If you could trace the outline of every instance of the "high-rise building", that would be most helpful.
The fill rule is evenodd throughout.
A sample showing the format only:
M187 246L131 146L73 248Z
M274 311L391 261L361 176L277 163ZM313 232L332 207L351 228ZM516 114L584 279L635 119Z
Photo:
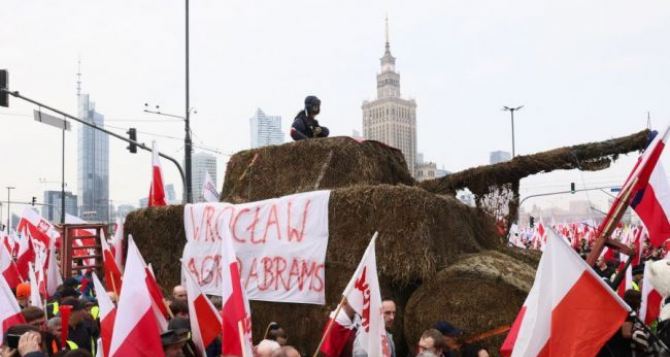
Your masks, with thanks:
M409 170L413 177L416 173L416 159L417 151L416 128L416 104L414 100L401 98L400 89L400 75L395 70L395 57L391 56L388 29L388 19L386 25L385 55L380 59L381 65L381 71L377 76L377 99L370 101L364 101L362 105L363 115L363 134L366 139L376 140L401 150L403 154Z
M270 145L278 145L284 143L284 134L281 128L281 116L266 115L259 107L255 114L249 119L250 125L251 143L251 147L254 148Z
M60 223L61 215L61 208L62 204L61 199L61 191L48 190L50 191L44 191L43 201L44 205L41 210L42 210L41 215L45 218L53 223ZM66 190L65 195L65 213L75 216L78 216L78 207L77 196Z
M492 151L494 152L490 152L490 164L494 164L511 160L511 155L509 152L503 151Z
M175 189L173 184L168 184L164 187L166 198L166 200L168 204L175 204L178 202Z
M210 174L215 186L217 185L216 179L217 177L217 158L213 155L204 152L200 152L192 155L192 190L194 202L203 202L204 200L202 193L202 189L206 172Z
M79 212L81 217L88 221L107 222L109 217L109 140L106 134L87 126L82 126L79 131L78 144L78 184ZM95 105L90 99L89 94L78 94L79 119L100 127L104 126L104 116L95 111Z

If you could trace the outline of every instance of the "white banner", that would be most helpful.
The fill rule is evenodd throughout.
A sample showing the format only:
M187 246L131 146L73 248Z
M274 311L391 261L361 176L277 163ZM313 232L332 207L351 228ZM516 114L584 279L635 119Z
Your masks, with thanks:
M325 304L325 258L328 241L328 206L330 191L314 191L267 200L236 205L227 203L202 203L185 205L184 214L184 223L187 240L182 259L185 266L193 274L204 293L221 296L222 284L221 261L222 239L231 239L240 265L241 280L250 300L320 304Z

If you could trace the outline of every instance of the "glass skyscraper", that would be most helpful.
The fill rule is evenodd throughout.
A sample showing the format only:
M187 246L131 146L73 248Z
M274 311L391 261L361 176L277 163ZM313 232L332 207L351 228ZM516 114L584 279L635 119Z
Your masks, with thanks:
M217 185L217 160L216 156L203 152L199 152L192 155L192 193L194 202L203 202L204 200L202 190L206 172L208 172L214 182L215 186Z
M255 114L250 119L251 148L261 147L271 145L279 145L284 143L284 134L281 129L281 116L277 116L267 115L259 108Z
M105 133L86 126L81 126L78 138L78 182L79 214L82 219L94 222L109 222L109 212L109 138ZM104 125L104 116L95 111L95 105L86 94L79 94L78 99L78 107L80 119L101 127Z

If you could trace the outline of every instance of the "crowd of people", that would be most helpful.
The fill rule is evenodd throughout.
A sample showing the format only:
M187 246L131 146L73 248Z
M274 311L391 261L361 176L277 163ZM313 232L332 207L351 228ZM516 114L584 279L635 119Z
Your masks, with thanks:
M20 283L15 290L15 297L20 306L22 318L6 328L0 353L2 357L16 356L29 357L63 356L71 357L102 356L101 341L100 311L89 274L66 279L43 309L30 304L31 288L29 283ZM445 321L436 321L435 325L423 332L414 351L410 354L422 357L489 357L489 350L467 341L465 331ZM160 336L166 357L199 356L191 338L187 290L179 284L173 288L171 295L164 298L171 315L166 331ZM368 357L357 331L360 327L360 319L345 303L340 313L349 323L341 323L342 319L335 319L340 328L348 331L346 341L336 346L326 340L319 351L323 357ZM264 336L253 348L254 357L297 357L311 355L310 351L300 351L291 345L290 333L279 322L270 322L265 330ZM398 357L392 332L396 319L396 304L392 299L383 298L382 307L387 337L385 349L389 356ZM222 356L221 339L217 339L206 348L206 357ZM210 301L220 312L222 301L218 296L211 296ZM67 305L71 313L64 327L61 316ZM107 292L108 297L116 304L118 298L113 292ZM67 328L66 337L63 336L63 328Z

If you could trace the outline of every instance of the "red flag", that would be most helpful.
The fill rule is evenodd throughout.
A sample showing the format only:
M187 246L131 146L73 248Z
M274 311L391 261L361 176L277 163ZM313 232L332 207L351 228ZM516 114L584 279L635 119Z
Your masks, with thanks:
M206 356L206 349L221 333L222 320L216 309L209 300L202 292L189 271L182 266L182 276L184 276L186 281L186 290L188 295L189 315L193 342L202 356Z
M625 320L630 309L571 248L564 240L554 234L550 234L547 245L540 261L533 286L500 351L502 356L595 356L600 349Z
M70 318L72 311L72 306L68 305L61 305L59 308L61 319L61 346L65 347L68 345L67 342L69 334L69 324Z
M143 260L134 242L129 239L126 265L123 278L124 284L119 300L110 350L110 356L138 356L157 357L164 356L160 336L160 331L152 310L153 302L145 281L146 275Z
M0 272L8 284L11 289L15 289L18 284L22 282L20 274L16 264L7 249L4 245L0 247Z
M235 255L234 247L230 238L223 238L222 270L223 280L222 287L223 313L222 328L223 332L222 347L222 355L252 356L251 333L251 321L249 304L241 284L239 270L239 264Z
M332 324L331 330L325 338L319 352L326 357L339 357L343 355L343 351L349 351L345 354L350 356L353 348L353 345L356 334L356 329L354 323L347 315L344 310L341 309L336 318L334 315L334 311L331 313L330 318L324 329L324 334L325 334L329 324Z
M29 272L29 264L35 261L35 252L31 240L31 236L22 236L19 241L19 248L16 263L18 269L22 280L28 280Z
M116 307L110 299L96 274L93 272L93 281L95 292L100 310L100 336L102 343L102 348L103 356L108 357L113 333L114 321L116 314Z
M122 274L120 269L115 260L109 245L106 240L103 233L101 240L102 249L103 257L103 264L105 284L108 289L118 295L121 290L122 278Z
M166 205L164 188L163 184L162 171L159 159L159 156L156 144L154 140L152 147L152 179L148 201L148 207L160 206L164 206Z
M0 325L2 333L0 335L0 344L2 344L4 335L8 328L17 324L26 324L25 319L21 313L21 309L11 289L3 277L0 277Z
M662 298L661 294L651 285L650 278L652 276L651 267L652 262L648 262L645 266L643 277L641 296L642 295L640 310L639 312L640 318L645 324L649 325L659 317L661 308ZM663 264L667 264L665 260L662 260Z

